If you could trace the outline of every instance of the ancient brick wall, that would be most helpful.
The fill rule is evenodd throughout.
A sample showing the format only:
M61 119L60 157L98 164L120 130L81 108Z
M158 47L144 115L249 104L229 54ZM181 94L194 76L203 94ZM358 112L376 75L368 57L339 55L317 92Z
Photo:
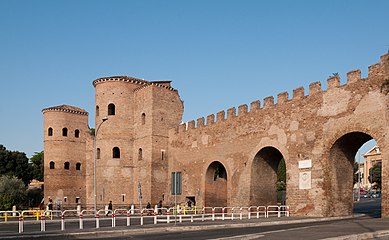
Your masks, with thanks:
M386 154L388 150L388 95L381 92L381 87L385 79L389 79L388 64L388 55L384 55L379 63L369 67L368 78L361 79L359 70L351 71L347 77L347 84L341 86L339 76L330 77L327 82L327 89L323 91L319 82L310 84L307 95L303 87L293 90L293 95L289 100L288 93L277 94L277 104L272 97L265 98L261 107L258 100L250 104L250 112L247 105L239 106L237 115L235 108L227 109L227 118L224 111L219 112L216 116L212 115L197 120L197 124L193 121L170 132L169 139L169 171L183 171L184 194L178 198L180 202L185 202L185 196L195 196L200 205L204 205L207 201L204 196L207 188L205 177L208 166L217 161L223 164L227 171L227 197L229 206L269 205L271 198L275 204L275 194L274 161L277 165L281 156L285 159L287 171L287 204L291 206L291 211L296 215L326 216L350 214L352 205L352 164L357 150L365 142L374 138ZM299 161L309 160L312 165L306 168L299 168ZM383 163L383 176L387 177L388 167ZM387 207L383 206L384 212L387 213ZM387 185L383 191L387 194ZM173 201L173 196L168 200Z
M303 87L296 88L291 95L286 92L278 94L275 101L272 96L260 101L230 109L180 125L183 111L183 106L177 91L171 87L169 81L151 82L129 77L114 77L97 79L93 83L96 89L96 127L100 126L96 139L99 156L97 160L97 203L101 206L112 200L115 206L122 205L139 204L138 183L142 186L143 204L150 202L155 205L162 198L164 205L173 205L174 197L171 193L171 172L182 172L183 193L176 198L181 203L186 203L188 198L195 199L198 206L226 205L231 206L244 206L276 204L276 168L283 157L286 163L287 174L287 202L293 215L326 216L347 215L351 213L352 201L352 166L357 149L368 140L374 139L382 150L383 164L382 177L388 180L389 170L389 128L388 93L381 90L389 75L389 55L384 55L380 62L369 67L367 78L361 78L361 70L355 70L347 73L347 83L341 86L339 76L332 76L327 81L327 88L323 89L320 82L310 84L307 93ZM93 203L93 138L87 134L87 113L83 111L74 112L60 111L55 107L43 110L45 121L45 196L72 197L79 196L89 204ZM85 168L76 173L60 170L50 171L46 169L53 158L61 167L64 161L80 161ZM83 137L79 139L63 138L55 131L53 137L48 137L47 129L51 127L57 131L66 125L69 129L80 128ZM389 216L389 183L384 180L382 186L382 207L384 216ZM114 157L114 148L120 149L120 157ZM113 114L109 104L116 106ZM103 117L109 118L100 125Z

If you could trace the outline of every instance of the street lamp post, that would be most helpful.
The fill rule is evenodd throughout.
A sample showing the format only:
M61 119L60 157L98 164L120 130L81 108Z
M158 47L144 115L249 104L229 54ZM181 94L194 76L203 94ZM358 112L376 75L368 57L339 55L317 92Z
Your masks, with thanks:
M96 179L96 167L97 151L96 142L97 134L99 129L103 122L104 123L109 118L105 117L100 120L102 120L100 124L98 126L95 131L94 138L94 210L95 214L97 210L96 201L96 186L97 188Z
M358 194L357 201L360 201L360 195L361 183L361 179L360 164L360 152L359 150L357 151L358 157Z

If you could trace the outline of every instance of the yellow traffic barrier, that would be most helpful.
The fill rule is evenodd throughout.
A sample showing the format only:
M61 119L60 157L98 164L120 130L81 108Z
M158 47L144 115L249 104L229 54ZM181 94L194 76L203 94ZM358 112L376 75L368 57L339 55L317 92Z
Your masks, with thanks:
M0 218L4 218L4 222L9 222L7 221L11 218L19 218L20 214L20 212L18 211L0 211L0 214L5 214L1 216L0 217Z

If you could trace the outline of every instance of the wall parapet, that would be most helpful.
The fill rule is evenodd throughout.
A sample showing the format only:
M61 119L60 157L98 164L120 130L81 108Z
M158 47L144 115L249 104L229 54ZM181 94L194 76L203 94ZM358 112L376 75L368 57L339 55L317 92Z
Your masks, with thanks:
M347 73L347 83L352 83L357 81L361 79L361 70L357 69L358 70L353 70Z
M339 75L335 75L330 77L327 79L327 89L330 89L335 88L340 86L340 79Z
M322 92L321 83L322 82L314 82L310 84L309 87L309 95L311 95Z
M58 105L60 106L56 106L42 109L42 111L43 113L51 111L58 112L66 112L75 114L86 115L87 117L88 113L86 110L79 108L68 105Z
M127 76L114 76L112 77L107 77L99 78L93 81L92 83L94 87L99 84L106 82L122 82L139 85L141 87L136 88L133 92L139 91L147 87L151 86L155 86L173 91L177 91L177 90L171 87L170 84L171 81L148 81L141 79L136 78Z
M187 125L180 126L173 132L178 133L189 131L194 129L201 128L228 121L232 121L237 118L250 114L257 113L265 109L274 109L278 106L285 104L291 101L307 101L307 98L314 95L319 94L334 88L342 88L355 83L361 80L366 80L361 78L361 69L357 69L347 72L347 83L344 85L340 85L340 77L338 74L334 74L327 79L327 89L323 90L320 80L309 84L309 92L306 96L304 87L299 87L292 90L293 94L292 99L289 99L289 93L285 91L277 94L277 103L274 102L274 97L270 96L263 99L263 106L261 106L260 100L256 100L250 103L250 109L247 104L238 105L238 112L235 107L227 109L227 115L224 110L220 111L216 114L216 119L214 114L211 114L206 117L206 122L204 117L198 118L195 125L195 120L188 121ZM389 74L388 70L383 70L384 68L389 70L389 53L380 57L380 62L369 66L368 69L369 70L368 79L372 77L382 77L383 73Z

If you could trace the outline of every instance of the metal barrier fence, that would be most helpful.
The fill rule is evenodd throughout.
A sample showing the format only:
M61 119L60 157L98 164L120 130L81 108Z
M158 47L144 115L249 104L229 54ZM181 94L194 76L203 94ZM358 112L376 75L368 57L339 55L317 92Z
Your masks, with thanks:
M178 206L170 208L138 209L132 207L129 209L122 208L111 210L101 209L95 212L94 210L82 210L78 209L59 211L61 210L53 210L43 211L39 210L13 211L0 211L0 216L4 216L6 221L10 218L18 218L19 226L19 233L24 232L24 224L25 218L32 216L40 221L40 231L46 231L46 220L53 220L53 218L60 218L60 227L63 232L65 229L65 218L71 217L73 221L78 221L79 229L84 229L84 221L95 221L95 229L100 228L101 215L105 215L104 220L111 220L111 227L115 228L117 224L117 219L122 220L126 219L126 226L131 226L131 222L137 220L142 227L145 223L145 220L153 224L164 223L168 224L172 222L174 216L174 222L179 222L188 221L192 222L196 221L237 220L267 218L270 216L276 216L279 218L283 216L289 217L289 207L286 205L272 205L268 206L232 207L209 207L186 209Z

